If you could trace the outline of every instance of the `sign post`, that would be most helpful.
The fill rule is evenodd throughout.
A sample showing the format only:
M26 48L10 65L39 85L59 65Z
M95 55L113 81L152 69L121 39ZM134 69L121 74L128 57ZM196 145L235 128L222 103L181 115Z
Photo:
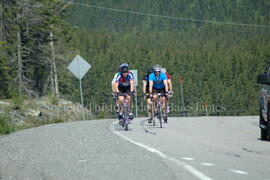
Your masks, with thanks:
M135 113L136 117L137 118L138 118L138 114L137 101L137 92L136 88L138 85L138 81L137 70L129 70L133 73L134 77L134 86L136 94L135 95L135 103L136 115Z
M185 116L185 110L184 101L183 88L184 78L181 76L179 79L180 84L181 98L182 102L181 103L181 109L184 108L183 113L184 118Z
M81 102L82 107L84 107L83 95L82 86L82 79L91 67L91 65L79 55L76 55L76 56L69 65L68 68L68 70L72 72L79 80L80 86ZM84 111L83 113L83 121L84 119Z

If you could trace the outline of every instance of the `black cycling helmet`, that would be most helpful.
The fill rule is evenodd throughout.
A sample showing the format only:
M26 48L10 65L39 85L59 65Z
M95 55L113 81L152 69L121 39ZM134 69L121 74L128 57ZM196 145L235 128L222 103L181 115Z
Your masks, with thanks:
M120 70L123 74L124 73L128 72L128 66L122 66Z
M120 65L120 68L124 67L128 67L128 63L124 63Z
M122 67L127 67L128 69L128 63L123 63L119 66L119 70L117 71L122 72L122 69L121 71Z
M149 74L153 73L153 68L151 66L149 69L148 67L147 73Z

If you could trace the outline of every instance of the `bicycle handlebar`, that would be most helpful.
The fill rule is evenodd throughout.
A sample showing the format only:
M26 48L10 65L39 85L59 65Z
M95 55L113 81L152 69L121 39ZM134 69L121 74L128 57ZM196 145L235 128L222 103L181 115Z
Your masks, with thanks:
M122 93L120 92L116 95L119 96L127 96L128 95L132 96L134 95L130 92L126 93Z
M150 94L155 95L161 96L164 95L168 95L168 93L145 93L145 95L152 95Z

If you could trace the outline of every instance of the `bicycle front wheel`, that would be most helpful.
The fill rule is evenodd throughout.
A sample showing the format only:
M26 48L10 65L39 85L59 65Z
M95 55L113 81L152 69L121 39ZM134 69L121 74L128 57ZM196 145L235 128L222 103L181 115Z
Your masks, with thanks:
M124 115L124 119L123 126L126 131L128 130L129 118L129 108L127 104L124 104L124 113L123 113Z

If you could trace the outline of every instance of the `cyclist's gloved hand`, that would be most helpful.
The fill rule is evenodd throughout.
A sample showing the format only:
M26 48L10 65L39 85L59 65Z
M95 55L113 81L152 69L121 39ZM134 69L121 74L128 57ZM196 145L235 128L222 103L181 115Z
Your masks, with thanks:
M131 91L130 90L129 95L134 96L135 96L135 91Z
M151 99L153 98L153 94L151 92L149 95Z
M149 93L144 93L144 99L147 99L147 96L149 96Z
M147 97L146 93L144 93L144 99L148 98Z
M117 98L117 94L118 93L114 92L111 94L113 95L113 99L116 99Z

